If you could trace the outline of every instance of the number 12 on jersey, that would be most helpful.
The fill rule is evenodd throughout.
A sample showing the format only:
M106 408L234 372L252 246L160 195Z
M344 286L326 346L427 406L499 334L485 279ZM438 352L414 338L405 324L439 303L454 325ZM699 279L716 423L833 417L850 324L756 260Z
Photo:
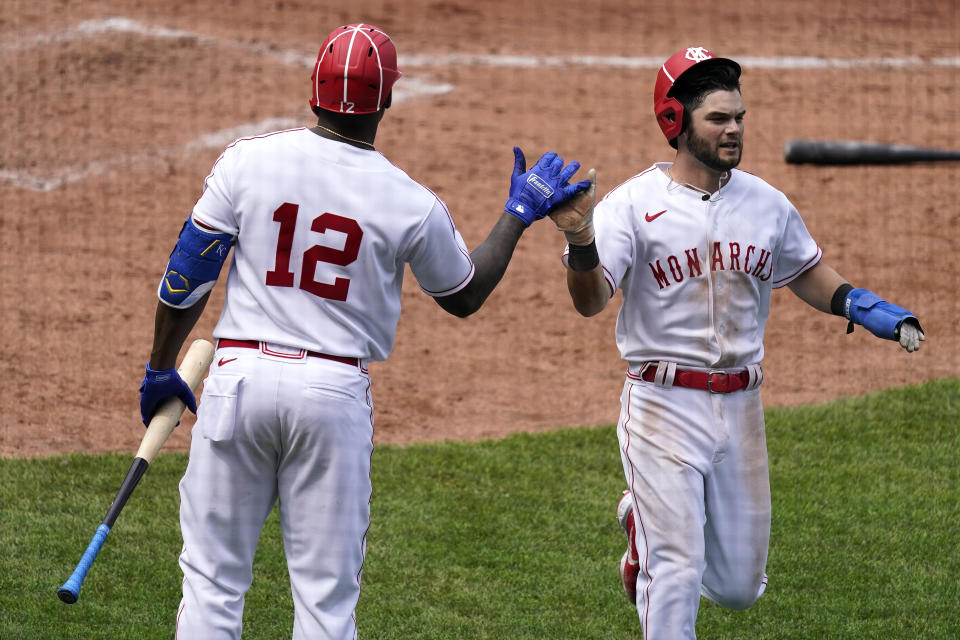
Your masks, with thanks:
M303 253L299 288L321 298L342 301L347 299L350 283L350 278L336 277L333 284L317 281L316 274L318 263L328 263L340 266L346 266L354 262L358 256L363 232L356 220L326 212L312 220L311 231L322 233L331 230L343 233L346 237L343 250L321 245L313 245ZM266 273L265 283L269 286L295 287L295 275L290 269L291 250L300 206L293 203L284 203L274 211L273 220L280 223L278 235L274 268Z

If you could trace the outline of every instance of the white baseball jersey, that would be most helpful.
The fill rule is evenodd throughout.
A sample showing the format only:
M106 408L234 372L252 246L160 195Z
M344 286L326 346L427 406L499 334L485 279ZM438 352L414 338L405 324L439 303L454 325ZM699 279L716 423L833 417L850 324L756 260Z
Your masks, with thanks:
M612 190L596 207L594 219L598 252L611 293L619 286L623 291L623 303L617 319L616 338L623 359L633 363L663 360L689 366L735 368L763 360L763 339L772 288L784 286L821 260L821 250L808 232L800 216L784 194L754 175L734 169L727 183L708 201L703 201L704 194L671 181L665 171L672 163L658 163Z
M305 127L238 140L225 150L204 183L204 190L192 213L196 223L237 236L226 286L226 301L214 337L263 341L331 354L383 361L391 352L399 315L404 263L408 263L422 289L431 296L449 295L462 289L473 277L475 265L443 202L376 151L361 149L317 136Z
M373 404L369 375L364 365L308 355L306 351L365 360L385 360L392 348L399 314L404 265L408 263L423 290L434 297L462 290L474 275L474 264L443 202L377 153L320 137L304 127L236 141L217 160L191 216L194 224L236 236L226 287L226 300L213 336L261 343L259 349L220 343L200 399L187 470L180 484L183 594L177 617L178 639L240 638L244 594L251 584L253 559L264 520L278 501L294 602L294 638L357 638L355 615L370 519Z
M735 370L760 363L772 288L784 286L817 263L822 255L796 210L783 194L752 174L733 170L727 183L712 197L672 181L665 172L670 163L656 164L613 190L597 205L594 216L597 247L611 293L620 287L624 295L615 330L621 355L630 365L622 394L618 436L625 477L634 507L637 526L633 532L637 553L636 607L647 640L694 640L696 619L701 595L727 607L749 607L766 589L765 570L770 527L770 499L763 409L759 387L723 394L639 380L640 364L649 361L672 362L688 367Z

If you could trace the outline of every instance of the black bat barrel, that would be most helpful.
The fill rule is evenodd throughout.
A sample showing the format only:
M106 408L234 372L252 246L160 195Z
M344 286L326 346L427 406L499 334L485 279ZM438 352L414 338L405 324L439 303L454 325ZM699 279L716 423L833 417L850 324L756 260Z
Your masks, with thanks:
M898 145L858 141L836 141L790 140L785 143L784 152L786 162L796 164L843 165L870 164L890 164L955 160L960 160L960 151L935 149L904 145Z

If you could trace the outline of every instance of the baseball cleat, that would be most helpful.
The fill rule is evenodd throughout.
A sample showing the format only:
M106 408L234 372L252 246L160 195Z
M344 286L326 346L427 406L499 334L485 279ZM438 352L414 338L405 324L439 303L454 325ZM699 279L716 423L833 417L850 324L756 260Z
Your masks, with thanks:
M639 571L639 562L635 539L635 522L632 498L629 491L624 491L617 507L617 521L627 537L627 548L621 559L619 566L619 572L623 588L627 598L632 604L636 604L636 588Z

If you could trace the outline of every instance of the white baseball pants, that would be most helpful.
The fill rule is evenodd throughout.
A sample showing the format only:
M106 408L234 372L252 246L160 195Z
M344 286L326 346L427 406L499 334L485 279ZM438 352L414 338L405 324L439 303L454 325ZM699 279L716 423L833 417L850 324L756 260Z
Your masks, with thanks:
M771 506L763 408L759 389L719 394L697 389L661 386L628 378L622 391L618 435L625 477L634 502L636 523L636 542L640 564L636 604L645 640L694 640L700 594L721 605L736 609L747 608L759 598L766 586L765 570L770 532Z
M340 640L356 638L355 609L359 596L371 494L370 465L373 448L373 412L368 374L359 367L308 356L296 357L267 355L255 349L218 348L199 405L186 472L180 484L181 508L183 595L177 618L177 640L234 640L240 638L245 593L252 583L252 562L263 524L277 500L295 611L293 638L297 640Z

